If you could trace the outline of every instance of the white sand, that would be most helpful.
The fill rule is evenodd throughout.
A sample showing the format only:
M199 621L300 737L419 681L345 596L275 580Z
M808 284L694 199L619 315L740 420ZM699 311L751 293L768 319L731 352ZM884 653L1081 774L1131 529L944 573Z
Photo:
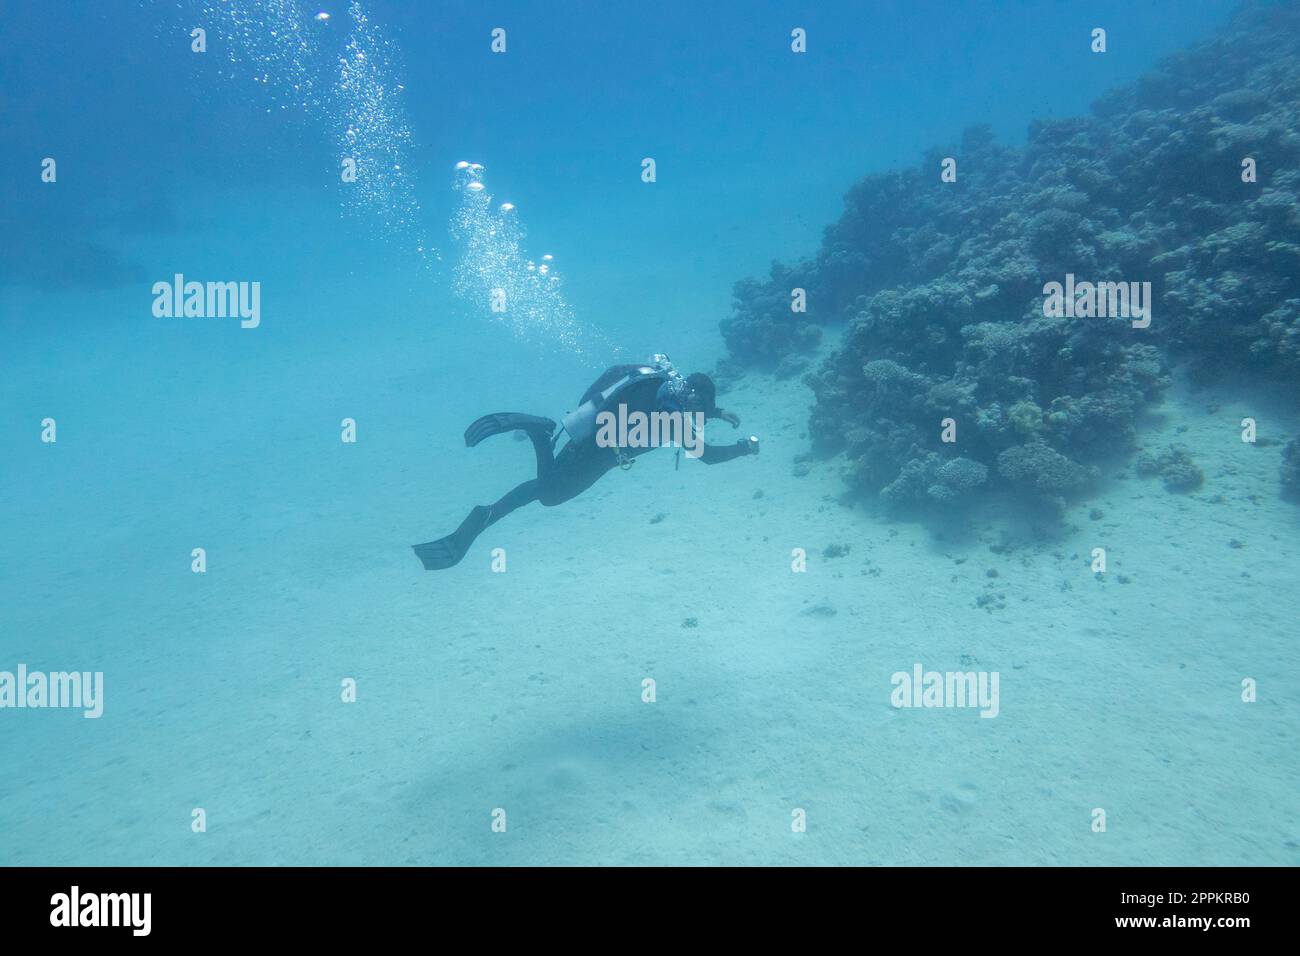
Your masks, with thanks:
M29 502L6 568L4 667L104 669L109 696L103 720L58 712L3 712L6 774L0 784L1 863L352 863L1295 864L1297 850L1297 510L1276 495L1281 448L1241 444L1237 422L1254 414L1262 436L1287 438L1299 429L1294 412L1179 388L1144 430L1145 444L1186 443L1207 475L1200 492L1171 495L1156 481L1120 474L1067 517L1072 529L1055 541L1012 536L1009 553L992 553L1007 529L997 514L937 541L926 528L837 503L844 488L831 462L794 477L812 395L801 383L752 375L720 399L764 439L762 456L711 467L656 452L562 508L528 507L490 529L456 570L425 574L406 546L452 529L472 503L490 501L531 470L531 449L504 436L467 451L458 430L497 397L455 390L436 409L410 406L407 369L389 364L369 392L358 446L342 446L326 394L374 374L362 335L338 353L324 349L305 365L323 392L269 402L277 375L244 355L237 402L128 420L113 414L131 395L86 400L61 434L57 459L24 453L16 476ZM890 675L919 661L928 669L999 671L1000 715L890 707ZM209 573L188 573L193 543L209 544ZM1108 548L1108 574L1094 579L1087 564L1093 546ZM182 433L142 456L141 442L172 424ZM340 703L341 678L358 679L359 703ZM1259 680L1259 702L1240 701L1242 677ZM208 833L190 833L191 808L207 810ZM791 573L793 547L808 549L808 572ZM506 548L508 572L489 571L492 548ZM490 832L494 807L507 810L507 833ZM807 810L808 832L791 832L792 809ZM1107 833L1090 831L1094 807L1106 809ZM29 425L35 409L22 406L5 426ZM975 606L986 590L1003 596L1004 608ZM641 702L644 678L657 682L657 702ZM731 428L714 424L711 438L732 441Z

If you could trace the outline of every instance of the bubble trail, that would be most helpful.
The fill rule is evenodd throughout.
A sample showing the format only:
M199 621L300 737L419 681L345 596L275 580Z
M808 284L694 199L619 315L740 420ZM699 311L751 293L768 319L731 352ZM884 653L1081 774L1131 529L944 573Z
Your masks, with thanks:
M357 0L348 7L353 30L339 61L338 75L332 91L342 129L342 157L350 157L357 162L357 179L346 206L350 211L377 218L385 236L410 243L419 255L437 257L437 253L422 234L421 209L414 185L405 170L414 141L401 100L404 87L396 82L398 50L369 18Z
M453 187L460 192L461 201L452 218L449 232L462 249L454 271L453 287L456 294L495 319L509 323L517 336L532 341L544 341L578 355L589 355L587 344L594 334L579 324L564 297L561 278L554 269L552 254L544 254L539 263L527 258L524 249L525 232L514 204L507 202L497 204L483 182L484 168L479 164L463 161L456 164ZM494 297L504 296L504 310L493 309ZM599 342L600 349L608 355L607 343Z
M299 112L320 122L336 140L337 156L328 161L333 175L338 176L345 158L356 161L356 181L343 184L343 212L349 219L373 226L379 237L409 247L428 265L438 258L438 252L426 238L416 187L407 169L415 144L402 101L403 86L397 81L399 50L369 17L359 0L349 5L346 26L336 24L330 15L290 0L247 0L241 3L209 0L201 5L205 25L230 64L221 74L239 82L251 81L281 110Z
M297 3L287 0L258 0L246 3L208 2L200 5L206 27L219 41L213 46L224 52L227 64L222 74L232 80L258 83L281 110L293 109L311 113L322 108L319 90L320 66L317 33L307 24Z

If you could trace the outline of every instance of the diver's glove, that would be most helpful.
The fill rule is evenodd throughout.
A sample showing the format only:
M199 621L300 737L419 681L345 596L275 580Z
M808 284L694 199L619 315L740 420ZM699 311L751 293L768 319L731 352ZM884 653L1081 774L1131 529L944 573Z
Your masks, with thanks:
M716 413L716 417L731 424L732 428L737 428L740 423L740 418L734 413L724 409L717 409Z

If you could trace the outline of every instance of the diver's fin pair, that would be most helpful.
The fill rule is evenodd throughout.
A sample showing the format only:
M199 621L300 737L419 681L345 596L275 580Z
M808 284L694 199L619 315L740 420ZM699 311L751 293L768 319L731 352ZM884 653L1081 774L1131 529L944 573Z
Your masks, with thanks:
M530 432L539 431L548 438L557 426L556 422L548 418L518 413L493 413L479 418L467 428L464 434L465 442L468 447L474 447L484 439L504 432L522 429Z
M432 542L413 546L414 551L426 570L439 570L449 568L460 562L477 536L491 523L491 507L479 505L473 509L454 533Z

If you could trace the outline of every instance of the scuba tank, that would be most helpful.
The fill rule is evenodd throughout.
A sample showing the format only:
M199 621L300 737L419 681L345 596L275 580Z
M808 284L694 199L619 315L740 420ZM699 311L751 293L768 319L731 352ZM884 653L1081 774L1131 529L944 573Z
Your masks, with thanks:
M595 433L597 415L611 403L622 390L632 383L655 377L661 377L666 380L661 388L690 391L684 379L673 366L666 354L655 354L648 365L636 366L604 389L591 395L587 400L561 418L562 430L572 442L582 442ZM556 442L560 434L557 430Z

